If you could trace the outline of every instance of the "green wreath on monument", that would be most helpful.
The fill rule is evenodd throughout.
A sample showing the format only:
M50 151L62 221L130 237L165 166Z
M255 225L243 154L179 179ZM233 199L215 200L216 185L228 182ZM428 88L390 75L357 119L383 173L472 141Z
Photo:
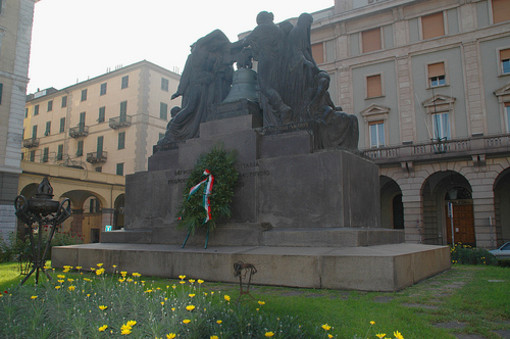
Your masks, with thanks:
M205 248L207 248L209 233L210 230L216 228L216 220L228 220L231 216L231 205L234 193L234 188L239 176L237 169L235 167L236 155L235 151L225 151L222 146L216 146L208 153L202 154L199 158L187 181L183 194L183 201L179 212L178 227L189 230L182 246L184 247L190 235L192 235L200 228L205 227L207 231L206 235Z

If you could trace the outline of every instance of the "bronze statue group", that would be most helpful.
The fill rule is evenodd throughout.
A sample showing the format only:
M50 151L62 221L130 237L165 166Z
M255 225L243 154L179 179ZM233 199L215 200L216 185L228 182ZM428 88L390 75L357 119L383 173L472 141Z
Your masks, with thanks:
M259 104L262 111L264 127L275 127L297 123L305 123L314 135L315 149L339 148L357 151L358 135L358 121L354 115L343 112L341 108L334 105L329 93L330 75L318 67L312 55L310 33L313 19L310 14L304 13L300 15L295 26L287 20L275 25L273 14L264 11L257 15L257 25L244 39L231 43L222 31L216 30L196 41L192 46L176 93L172 95L172 99L182 96L181 106L171 109L172 118L169 123L164 138L159 141L156 150L165 145L199 137L199 129L200 123L207 121L214 105L219 104L228 96L234 72L233 64L237 63L237 68L251 68L255 60L259 91Z

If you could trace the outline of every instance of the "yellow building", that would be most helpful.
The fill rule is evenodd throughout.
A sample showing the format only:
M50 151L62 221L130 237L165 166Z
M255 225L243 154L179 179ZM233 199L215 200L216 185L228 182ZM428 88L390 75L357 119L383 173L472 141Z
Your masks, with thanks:
M152 147L164 133L170 116L169 111L171 106L180 104L179 100L170 101L170 97L176 90L179 79L179 75L147 61L142 61L60 90L47 89L28 96L25 108L25 118L23 130L23 160L57 164L112 174L124 175L147 169L147 159L152 153Z
M22 170L18 193L30 197L35 193L36 186L46 174L54 188L55 199L71 198L72 217L63 229L83 236L86 242L98 242L100 233L108 225L118 228L123 226L124 186L124 175L147 170L147 159L152 153L152 148L165 133L171 106L180 105L180 99L171 101L170 97L176 91L180 76L150 62L144 60L60 90L49 88L27 96L23 127Z
M16 219L14 213L13 202L17 194L18 178L21 172L20 163L20 147L22 136L23 115L26 91L32 27L34 6L35 0L24 0L10 1L0 0L0 238L15 230Z

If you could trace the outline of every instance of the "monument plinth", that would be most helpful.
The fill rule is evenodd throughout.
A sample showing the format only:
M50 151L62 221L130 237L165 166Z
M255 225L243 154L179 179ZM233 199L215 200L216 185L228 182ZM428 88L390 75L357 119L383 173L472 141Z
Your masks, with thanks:
M210 280L236 282L232 265L239 261L253 263L259 271L252 283L319 288L339 288L390 291L397 290L450 268L449 247L404 244L404 230L381 228L379 178L377 165L358 155L358 120L335 105L328 94L330 75L318 68L311 54L310 33L312 17L305 13L300 16L295 27L290 22L274 25L272 13L262 12L257 17L257 26L245 39L231 44L221 31L214 31L193 44L177 91L172 97L182 96L182 107L174 107L165 136L154 147L154 154L148 159L148 171L126 176L125 225L124 230L101 233L101 243L54 248L52 260L54 266L70 265L93 266L98 262L149 275L176 277L180 274ZM205 233L199 231L187 241L186 249L181 247L188 231L178 229L178 214L187 182L198 158L220 144L227 151L236 150L239 180L234 190L231 219L216 221L217 226L208 239L209 248L203 249ZM257 73L251 69L252 59L258 61ZM233 73L232 62L237 62L239 70Z

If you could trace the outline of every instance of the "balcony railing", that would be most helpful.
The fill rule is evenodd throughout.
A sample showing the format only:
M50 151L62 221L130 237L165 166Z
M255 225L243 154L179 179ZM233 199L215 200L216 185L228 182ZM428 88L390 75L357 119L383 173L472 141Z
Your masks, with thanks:
M86 157L87 162L94 164L99 163L103 163L107 161L107 152L103 151L101 152L91 152L87 153L87 159Z
M489 154L510 153L510 134L499 135L438 141L436 140L426 143L402 145L391 147L384 147L362 150L363 155L373 160L377 163L397 163L403 161L415 161L435 159L469 157L480 154Z
M79 125L78 126L70 128L69 133L70 137L75 138L84 137L88 135L89 133L89 126Z
M23 147L27 148L31 148L38 147L39 145L39 138L31 138L29 139L24 139L23 142Z
M118 117L110 118L109 121L109 127L113 129L118 129L124 127L129 127L131 124L132 117L130 116L120 116Z

